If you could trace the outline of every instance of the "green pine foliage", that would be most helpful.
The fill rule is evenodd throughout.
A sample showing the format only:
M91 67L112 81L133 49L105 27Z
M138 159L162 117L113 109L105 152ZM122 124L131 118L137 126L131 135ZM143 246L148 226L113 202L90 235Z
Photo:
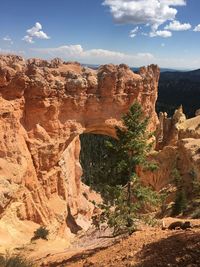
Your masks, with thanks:
M182 213L186 210L187 206L187 199L186 194L184 189L182 189L177 191L174 206L173 204L172 215L174 216L178 215Z
M172 171L172 181L176 187L177 188L176 193L175 200L174 204L172 208L172 216L174 216L178 215L182 213L186 210L187 206L187 196L185 188L183 179L181 175L180 174L179 170L176 168L175 167Z
M116 131L117 139L113 139L106 141L106 146L107 150L106 157L106 163L103 167L103 172L106 177L106 180L103 179L104 183L101 183L101 192L104 199L104 203L101 207L103 211L100 217L101 222L107 222L108 226L113 227L115 235L125 231L132 232L136 227L135 222L137 218L138 211L143 209L147 205L156 205L158 202L158 195L148 187L144 187L136 173L136 167L140 165L148 168L148 161L145 159L153 144L148 141L152 135L147 132L148 120L144 115L141 106L135 102L126 115L124 115L122 119L124 126L124 128L116 127Z
M171 173L172 179L173 184L178 188L182 187L183 183L182 177L181 177L180 173L176 167L175 166Z

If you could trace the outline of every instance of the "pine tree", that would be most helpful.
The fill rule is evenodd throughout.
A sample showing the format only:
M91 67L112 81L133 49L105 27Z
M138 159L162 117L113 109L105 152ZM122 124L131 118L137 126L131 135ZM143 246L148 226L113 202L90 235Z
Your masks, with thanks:
M148 120L145 116L140 105L136 102L132 106L128 112L122 117L123 127L116 127L116 131L117 139L108 141L107 143L108 153L108 164L106 166L111 178L107 179L107 184L104 188L103 194L105 202L101 207L104 211L104 216L102 217L104 221L107 220L109 226L114 227L115 234L124 230L128 230L132 231L135 226L134 224L134 220L137 216L137 212L144 204L151 203L155 204L158 196L149 188L143 186L136 172L136 169L138 165L150 167L146 159L146 157L152 146L153 145L149 141L152 134L147 133ZM107 172L105 168L104 172Z
M187 196L186 192L183 178L180 173L178 169L175 167L172 171L172 176L173 180L172 180L174 184L175 185L177 190L176 191L175 200L174 204L172 208L172 216L174 216L178 215L186 210L187 206Z
M178 215L183 212L184 212L187 207L187 200L185 191L182 187L182 189L179 189L176 193L175 203L174 203L172 211L172 215L174 216Z

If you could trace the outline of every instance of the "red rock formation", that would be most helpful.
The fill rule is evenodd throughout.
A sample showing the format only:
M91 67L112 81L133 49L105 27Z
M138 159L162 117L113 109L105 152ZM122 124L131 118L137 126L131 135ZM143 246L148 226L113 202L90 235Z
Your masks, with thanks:
M101 66L97 71L83 67L77 63L68 63L55 59L50 62L44 60L34 59L25 60L17 56L0 56L0 189L0 218L5 218L11 209L21 220L30 220L36 223L50 225L55 233L65 225L68 212L77 219L81 214L85 217L90 217L92 210L92 205L84 196L81 181L81 167L79 163L79 154L80 146L78 136L84 132L100 133L114 136L114 125L119 124L121 115L126 112L132 103L137 100L141 103L145 112L151 119L150 129L155 130L157 123L157 117L155 111L155 104L157 97L157 90L159 75L159 68L153 65L146 68L141 68L138 74L133 73L126 65L109 65Z
M139 174L145 184L150 185L158 191L172 183L173 179L174 179L172 173L174 169L177 169L185 182L188 186L188 190L191 185L194 178L200 180L200 116L197 111L195 118L187 119L183 112L182 107L176 110L172 118L168 118L166 113L160 113L159 118L160 122L158 126L157 145L157 151L155 151L149 155L149 158L157 163L159 169L153 173L139 169Z

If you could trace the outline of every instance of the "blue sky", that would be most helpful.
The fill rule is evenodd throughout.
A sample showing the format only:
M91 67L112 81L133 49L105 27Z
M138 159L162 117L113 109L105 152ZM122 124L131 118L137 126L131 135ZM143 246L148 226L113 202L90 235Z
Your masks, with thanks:
M118 64L123 62L131 66L140 66L155 63L162 67L185 69L193 69L200 68L200 0L56 0L17 0L8 0L1 3L0 16L0 53L12 53L21 54L25 57L39 57L49 59L55 57L60 57L66 60L75 60L85 63L97 64L114 63Z

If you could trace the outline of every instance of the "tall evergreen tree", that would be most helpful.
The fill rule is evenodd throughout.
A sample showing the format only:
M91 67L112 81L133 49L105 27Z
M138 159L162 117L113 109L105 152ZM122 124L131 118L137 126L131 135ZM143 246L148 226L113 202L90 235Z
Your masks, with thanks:
M149 188L143 186L137 174L136 169L138 165L153 169L156 167L152 164L149 164L146 157L153 144L149 141L152 134L147 132L148 118L145 117L140 104L136 102L132 106L128 112L122 117L123 127L116 127L116 132L117 138L106 142L108 150L108 164L105 166L104 173L109 172L111 177L107 182L106 186L104 188L103 194L105 202L101 207L104 211L101 219L108 222L109 226L114 227L114 232L119 232L124 229L132 231L134 227L134 218L136 217L136 213L144 204L151 203L155 204L157 200L157 195Z

